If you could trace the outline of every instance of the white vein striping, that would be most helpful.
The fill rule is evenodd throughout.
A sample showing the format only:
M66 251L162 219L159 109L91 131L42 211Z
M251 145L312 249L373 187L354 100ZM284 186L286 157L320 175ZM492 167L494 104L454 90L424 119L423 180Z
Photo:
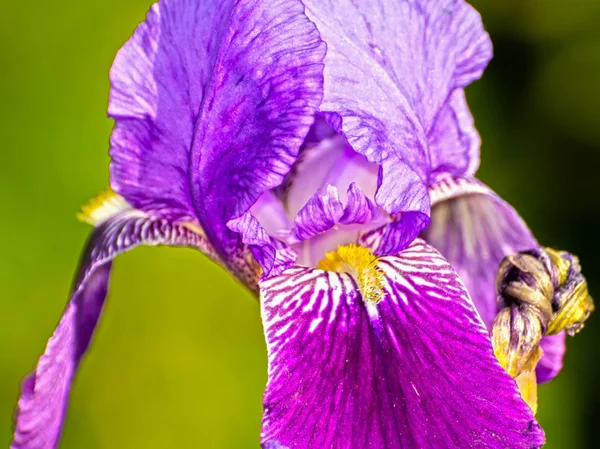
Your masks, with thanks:
M432 207L439 203L452 198L467 194L477 194L475 193L489 195L494 193L485 185L476 179L472 178L453 178L449 177L441 180L429 188L429 192L431 204Z
M311 319L307 332L314 332L319 326L343 323L338 316L343 300L349 303L361 300L357 285L350 275L342 273L325 272L321 270L297 267L288 270L280 275L261 282L261 310L269 358L269 376L279 376L273 364L278 353L285 344L297 336L298 326L292 330L293 321L299 319L303 315L310 315ZM387 294L382 301L390 301L410 307L416 306L415 313L420 307L415 304L410 304L411 297L420 297L424 294L433 298L448 301L458 296L466 300L458 302L463 309L470 311L474 308L465 286L449 264L439 252L420 239L416 239L411 245L397 256L386 256L379 259L378 267L386 275ZM468 321L481 331L486 332L484 323L477 314L471 314L475 318ZM371 320L379 319L379 310L375 305L372 310L367 310ZM394 284L401 286L404 291L395 291L390 287ZM329 309L329 315L324 314ZM404 292L410 292L410 296Z
M456 303L468 312L476 309L463 282L443 256L435 249L420 239L416 239L408 248L397 256L387 256L380 259L379 267L384 272L389 283L394 282L410 290L418 295L422 295L424 291L431 297L447 301L457 296L465 299ZM481 331L487 332L485 325L478 313L473 313L474 319L469 319L470 323L474 325ZM404 304L408 306L408 299L406 295L394 292Z
M386 295L381 302L365 310L356 283L349 275L297 267L286 271L280 276L261 282L261 307L268 353L268 379L262 440L278 439L280 432L287 432L276 420L290 420L284 427L298 433L293 420L305 416L318 404L309 402L318 396L320 386L328 383L318 376L340 360L344 352L333 353L331 349L362 351L357 345L344 347L344 342L352 341L366 324L370 330L364 336L366 345L371 345L365 354L380 347L371 340L377 338L384 348L383 361L371 369L386 373L387 356L390 363L400 363L399 360L419 360L414 348L418 346L428 354L437 354L439 344L448 336L465 336L461 343L464 347L464 360L470 367L477 363L474 353L484 357L493 369L499 368L491 350L491 345L486 349L484 341L488 332L474 309L463 283L444 257L421 239L417 239L404 251L397 256L386 256L379 259L378 266L385 276ZM408 380L416 397L431 394ZM328 384L330 394L341 394L345 387ZM441 356L440 370L451 370L452 366ZM298 411L287 411L296 398L303 398L297 405ZM401 331L404 324L409 327L415 341ZM443 420L433 423L443 432L446 425ZM437 319L436 314L441 310L451 313ZM507 393L517 399L517 390ZM340 399L336 397L330 403L337 404ZM455 410L461 407L451 405L450 409ZM343 367L337 373L343 377Z
M209 242L204 237L181 225L173 224L164 219L153 217L137 209L130 209L123 212L95 228L88 244L93 245L90 254L90 264L87 270L80 274L73 293L77 293L94 267L114 259L117 255L141 245L150 246L168 245L177 246L186 246L198 249L210 258L218 262L218 257Z

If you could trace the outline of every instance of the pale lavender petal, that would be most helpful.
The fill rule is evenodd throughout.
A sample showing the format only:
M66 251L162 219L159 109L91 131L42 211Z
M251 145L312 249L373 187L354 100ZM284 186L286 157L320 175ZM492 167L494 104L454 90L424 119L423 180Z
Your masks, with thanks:
M355 152L348 144L345 138L338 134L318 116L300 152L298 159L286 177L282 185L277 188L277 194L284 204L290 218L294 218L297 214L321 188L329 184L337 188L342 202L346 202L344 196L349 186L354 182L369 198L374 199L377 183L379 167L368 162L365 157Z
M316 24L328 47L325 63L324 100L320 110L338 114L342 121L339 129L356 151L366 156L369 161L382 165L381 181L375 200L391 215L408 212L429 215L427 188L431 175L430 133L435 133L436 122L456 88L460 89L479 77L491 56L491 45L488 35L484 32L479 14L463 0L377 0L361 2L350 0L305 0L308 15ZM442 116L438 132L446 132L449 127Z
M264 448L320 449L325 448L350 449L375 448L401 449L536 448L543 444L544 437L529 408L521 399L515 383L496 362L486 328L475 311L462 282L440 254L418 240L400 255L383 257L377 265L384 275L386 296L376 305L365 303L356 289L356 283L349 275L295 267L260 283L262 312L269 359L268 382L264 398L265 413L261 440Z
M292 226L292 224L279 198L271 191L267 191L261 195L255 204L251 207L250 212L259 222L264 228L267 233L272 236L284 239L288 236Z
M129 210L117 215L94 229L83 252L78 274L74 283L72 296L58 325L33 373L24 380L16 417L14 438L10 449L56 449L58 445L74 375L88 346L101 313L108 289L108 284L112 259L119 254L139 245L164 245L187 246L197 248L214 259L216 255L205 238L185 227L171 224L168 220L150 217L141 211Z
M322 64L325 48L314 25L306 18L301 0L273 0L257 2L252 0L164 0L153 6L145 21L118 53L110 75L112 87L108 113L117 122L111 138L111 186L136 208L156 211L182 220L196 215L216 251L227 261L238 249L238 238L225 226L228 221L244 214L263 192L279 184L295 160L322 98Z
M456 177L470 177L474 175L479 165L480 159L479 153L481 140L474 124L474 120L468 107L463 89L456 89L452 94L440 111L433 126L428 133L429 146L431 158L431 173L430 183L434 184L446 176Z
M564 355L566 351L566 335L564 331L555 335L543 337L541 341L541 347L543 351L543 356L538 363L536 369L537 383L545 383L555 378L562 369Z

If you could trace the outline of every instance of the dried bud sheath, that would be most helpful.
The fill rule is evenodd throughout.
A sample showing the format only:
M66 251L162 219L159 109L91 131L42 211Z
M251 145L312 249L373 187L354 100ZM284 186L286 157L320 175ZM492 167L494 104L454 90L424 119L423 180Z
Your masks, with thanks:
M498 305L500 310L493 323L491 336L495 354L500 363L510 375L516 379L523 397L535 412L537 405L535 370L538 361L543 354L539 345L543 335L552 335L565 330L569 335L573 335L583 327L584 322L594 309L593 301L588 293L586 280L581 273L581 268L577 257L565 252L540 248L508 256L501 262L498 272L496 286L498 294Z

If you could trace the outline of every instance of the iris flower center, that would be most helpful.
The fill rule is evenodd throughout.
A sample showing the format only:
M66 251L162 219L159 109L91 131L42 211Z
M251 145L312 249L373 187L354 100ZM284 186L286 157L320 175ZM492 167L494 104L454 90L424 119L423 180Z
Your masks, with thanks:
M351 275L357 283L363 299L367 304L374 305L380 302L385 295L384 288L384 274L377 266L379 259L371 253L370 249L354 244L339 246L337 250L326 254L325 258L321 260L317 266L318 269L340 273L345 273Z

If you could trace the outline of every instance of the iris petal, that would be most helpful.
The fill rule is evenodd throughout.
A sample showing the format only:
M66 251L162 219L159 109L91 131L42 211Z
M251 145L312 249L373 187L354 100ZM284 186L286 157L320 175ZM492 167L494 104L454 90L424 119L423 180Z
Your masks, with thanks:
M481 182L471 178L449 178L433 186L430 191L433 206L430 226L423 234L423 238L443 254L463 280L475 305L485 324L489 329L498 311L496 285L496 276L500 263L505 256L536 247L538 243L523 220L512 207ZM562 367L562 362L565 346L559 342L559 337L544 337L542 341L548 352L541 359L538 370L545 381L556 375ZM557 338L548 342L544 341L550 338Z
M291 237L296 240L305 240L329 230L338 225L366 224L378 215L376 208L356 184L352 183L346 193L346 205L343 204L337 188L330 185L325 186L321 191L317 192L299 212L295 219Z
M554 335L543 337L540 344L543 351L543 355L536 368L536 377L538 383L544 383L550 381L555 378L562 369L564 355L566 351L566 335L564 331Z
M171 224L168 220L151 217L139 210L127 209L100 224L93 230L82 255L78 274L74 283L70 300L57 327L37 365L34 372L24 380L16 417L14 438L10 449L55 449L58 445L74 375L87 349L100 316L107 293L112 260L119 254L140 245L162 245L185 246L196 248L215 260L217 256L206 239L184 226Z
M432 175L430 181L431 185L447 175L454 177L469 177L474 175L479 165L480 159L480 149L481 139L474 125L474 121L467 104L464 89L456 89L451 95L439 112L435 122L428 134L431 162Z
M256 262L262 268L262 276L266 277L278 274L291 266L296 259L296 254L294 250L281 241L271 237L255 217L249 211L247 213L236 219L230 221L228 225L231 230L240 234L244 245L249 248Z
M314 25L306 18L301 0L240 1L228 0L164 0L153 6L145 21L118 53L110 75L112 88L108 114L117 121L111 139L111 186L136 208L154 211L177 220L198 219L216 251L227 261L231 247L236 252L238 238L227 229L226 222L245 213L261 193L279 184L296 158L298 150L314 119L314 114L322 98L322 64L325 48Z
M432 191L441 192L440 196L432 196L433 207L431 224L424 234L424 238L444 255L464 281L471 296L484 322L489 327L498 312L496 286L496 276L501 260L507 255L538 246L537 242L523 221L512 207L481 183L475 180L463 179L449 180L433 186Z
M293 267L280 275L261 282L262 313L269 357L268 382L265 394L262 442L264 448L291 447L299 449L419 448L534 448L543 445L544 437L529 408L520 398L515 383L498 364L493 354L487 331L476 312L461 281L443 257L420 239L399 255L382 257L376 266L385 275L385 297L376 305L362 301L353 277L347 274Z
M452 94L479 77L491 57L491 43L483 28L479 14L462 0L418 0L414 1L380 0L361 2L350 0L305 0L308 17L315 22L328 47L325 63L324 100L320 110L338 114L341 119L338 131L344 135L355 150L372 162L382 165L382 176L375 200L390 214L410 212L429 215L429 202L426 192L433 169L443 166L470 166L470 162L456 160L457 154L448 154L449 161L445 161L447 147L455 128L464 129L463 123L448 124L448 110L457 106ZM459 152L463 158L471 157L471 147L466 151ZM389 254L402 249L391 248Z
M329 184L337 188L345 203L343 196L348 186L354 183L370 198L374 198L375 194L379 167L368 162L365 157L357 153L351 148L343 137L338 134L322 118L318 115L304 144L301 148L298 159L286 177L282 185L276 190L291 218L295 216L315 194L319 189Z

